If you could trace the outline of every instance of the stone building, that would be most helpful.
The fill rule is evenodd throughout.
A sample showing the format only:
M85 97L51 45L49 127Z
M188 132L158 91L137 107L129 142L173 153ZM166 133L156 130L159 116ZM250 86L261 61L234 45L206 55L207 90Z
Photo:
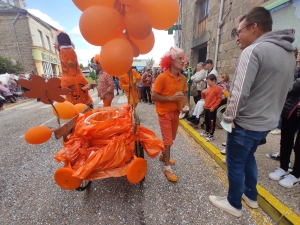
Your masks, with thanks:
M60 61L59 60L58 53L54 46L57 29L31 14L23 8L26 6L23 0L10 0L6 3L0 0L0 55L11 59L12 61L19 62L24 66L25 73L29 73L32 71L40 75L44 74L48 76L55 73L57 74L61 73Z
M273 29L280 29L297 28L300 24L300 0L179 0L181 14L179 18L178 24L181 29L175 32L175 44L183 49L192 66L195 67L198 62L202 62L209 58L215 62L215 66L219 73L227 72L232 77L234 72L236 63L241 51L235 41L235 37L232 36L233 29L237 27L239 23L239 18L253 7L258 6L266 7L271 12L273 19ZM299 50L300 44L300 33L296 30L296 40L294 44Z

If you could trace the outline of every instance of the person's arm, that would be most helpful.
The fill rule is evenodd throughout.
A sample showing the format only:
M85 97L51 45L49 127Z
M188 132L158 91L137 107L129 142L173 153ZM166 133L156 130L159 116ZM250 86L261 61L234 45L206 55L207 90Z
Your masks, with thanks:
M260 62L259 55L255 49L256 45L247 48L241 53L236 69L235 76L234 76L229 98L225 113L223 118L224 122L228 123L232 123L238 114L239 111L243 106L247 100L250 94L250 90L253 84L258 72L260 66Z
M195 80L193 80L197 83L204 79L205 79L206 75L206 71L204 70L202 70L198 72L195 74Z
M217 109L220 104L222 100L222 90L219 86L216 90L217 96L215 103L213 104L210 110L212 112Z
M176 93L172 96L162 96L160 93L153 91L151 97L151 99L155 102L174 102L181 101L187 99L187 97L183 94L185 93L179 92Z

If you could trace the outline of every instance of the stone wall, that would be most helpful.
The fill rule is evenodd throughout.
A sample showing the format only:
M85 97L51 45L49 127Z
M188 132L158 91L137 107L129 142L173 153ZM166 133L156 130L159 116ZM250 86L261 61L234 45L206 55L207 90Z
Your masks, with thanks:
M234 72L236 63L241 51L237 45L234 38L231 37L231 33L232 29L238 26L240 17L249 11L252 7L269 5L277 0L224 0L223 17L224 22L220 31L220 35L218 55L216 66L219 73L228 73L232 77ZM196 17L195 8L196 1L192 0L183 0L182 19L182 46L188 58L192 59L191 63L193 67L196 67L196 62L197 56L191 50L196 30L193 21ZM216 42L220 4L221 1L210 0L210 9L208 17L207 28L209 35L209 39L207 43L207 58L214 60L216 48Z
M23 72L28 73L34 69L35 67L34 61L32 56L31 43L32 43L27 21L28 19L27 17L21 14L15 23L16 37L14 30L13 23L17 16L17 13L2 13L0 16L0 55L7 57L15 61L19 61L23 64L25 71ZM20 54L19 54L18 46L19 44Z

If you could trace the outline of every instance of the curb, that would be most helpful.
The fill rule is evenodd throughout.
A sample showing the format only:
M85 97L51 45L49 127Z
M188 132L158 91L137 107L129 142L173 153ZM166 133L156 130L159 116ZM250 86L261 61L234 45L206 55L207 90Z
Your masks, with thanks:
M289 224L300 225L300 217L294 212L281 202L274 196L262 186L258 184L257 186L258 194L258 202L261 208L278 224ZM218 149L210 143L200 136L200 134L184 120L179 120L180 125L187 131L200 146L203 147L208 154L225 170L227 171L226 164L221 161L225 156L221 154L219 149Z
M10 104L5 106L5 102L3 108L6 109L20 104L25 102L33 100L34 99L29 98L27 99L25 99L21 101L14 103L10 103Z

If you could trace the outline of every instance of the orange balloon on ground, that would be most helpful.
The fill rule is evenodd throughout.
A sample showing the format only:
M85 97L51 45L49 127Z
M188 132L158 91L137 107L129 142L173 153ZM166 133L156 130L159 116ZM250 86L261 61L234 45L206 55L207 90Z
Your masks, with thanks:
M59 103L54 104L55 107L59 114L60 118L60 119L67 120L72 118L78 114L78 112L75 106L71 103L67 101L63 101L65 102ZM56 110L52 109L53 114L56 116L57 116Z
M149 18L145 13L140 11L133 10L128 12L125 15L125 25L126 29L131 37L132 37L139 40L143 40L145 39L151 34L152 28L151 22Z
M44 143L50 139L52 134L52 130L45 126L35 126L26 131L24 138L27 143L32 144L40 144Z
M62 188L68 190L72 190L76 189L81 186L82 180L80 179L72 176L73 172L74 171L70 168L63 167L65 168L60 168L57 170L56 171L54 175L54 178L57 184Z
M121 20L121 16L118 11L114 9L106 7L100 6L92 6L84 10L80 18L79 27L82 35L86 41L93 45L100 46L104 45L107 42L113 39L120 34L122 28L121 25L122 25Z
M136 9L144 12L148 15L151 22L153 28L160 30L164 30L169 28L173 26L176 22L178 19L179 14L180 10L179 7L178 0L140 0L136 3L131 6Z
M75 107L78 112L79 113L80 113L87 108L89 107L87 105L82 103L77 103L79 104L75 104Z
M99 0L101 1L97 0L73 0L73 2L77 7L78 8L82 11L83 11L88 8L88 7L97 5L113 8L114 6L114 0Z
M140 51L140 54L145 54L149 53L152 49L154 45L155 41L154 35L152 31L151 34L144 40L138 40L130 36L130 40L136 45L137 45Z
M115 76L119 76L125 73L131 68L133 61L133 51L130 43L128 40L121 38L117 38L108 42L102 47L100 55L100 63L104 71L111 75Z

